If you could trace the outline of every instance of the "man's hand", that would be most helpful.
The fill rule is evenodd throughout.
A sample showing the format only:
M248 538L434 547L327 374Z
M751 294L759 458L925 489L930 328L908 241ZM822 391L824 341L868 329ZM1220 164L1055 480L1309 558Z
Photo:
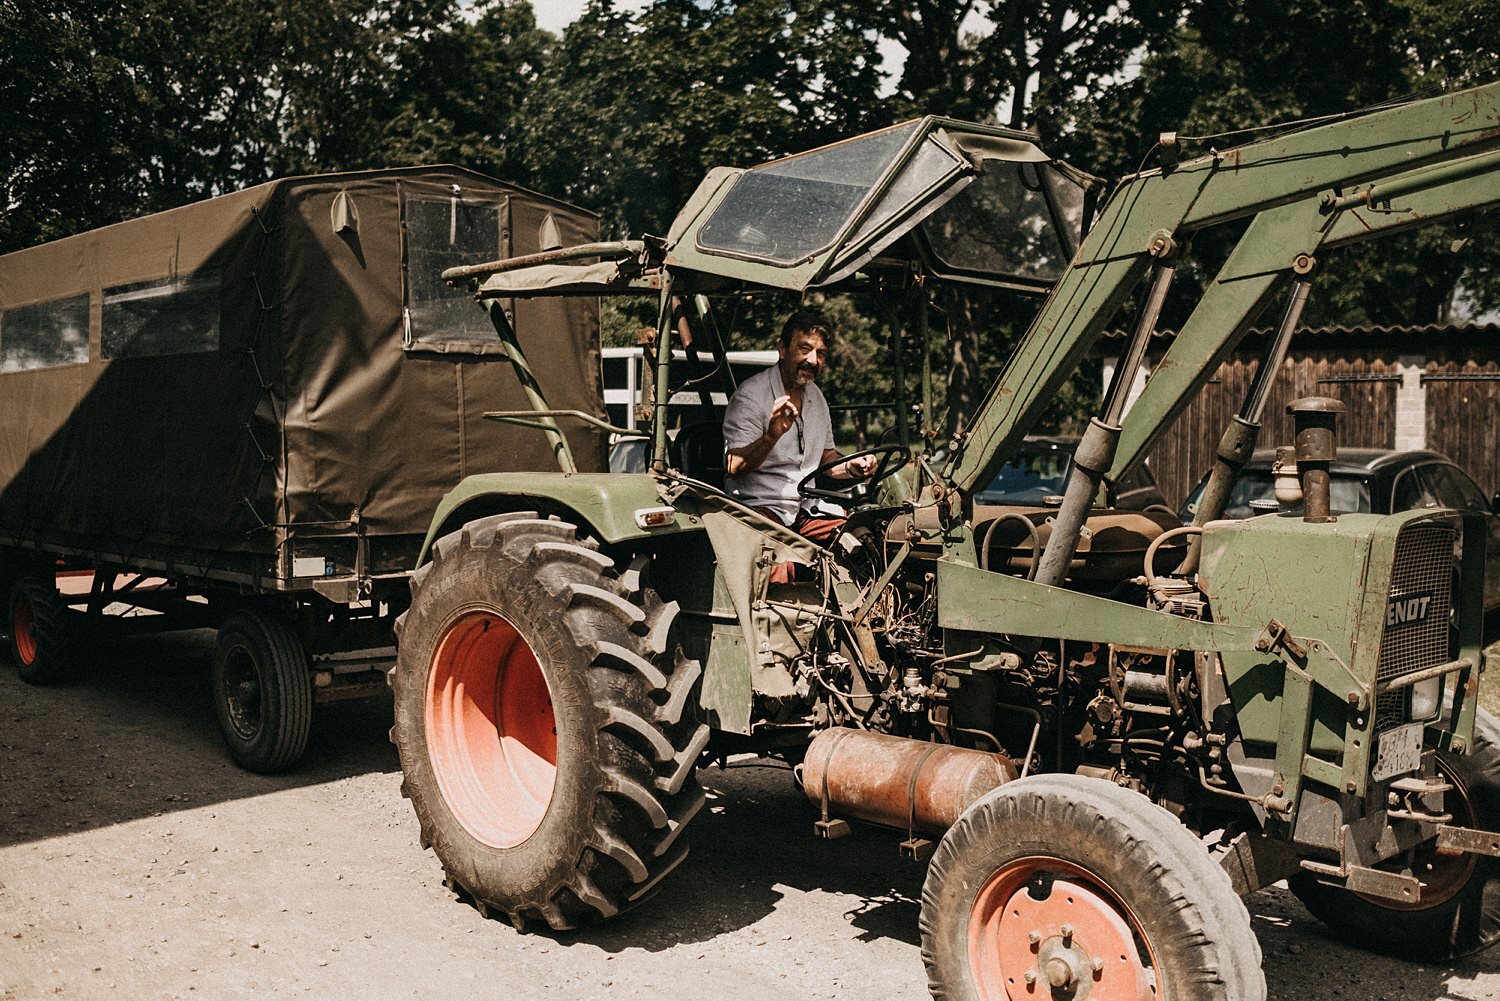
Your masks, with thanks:
M774 439L778 439L785 433L792 428L799 414L798 408L792 401L789 395L783 395L775 400L769 417L768 430Z
M877 462L875 455L858 456L831 468L826 475L836 479L860 479L868 477L876 471ZM839 456L831 450L824 457L824 463L835 461Z

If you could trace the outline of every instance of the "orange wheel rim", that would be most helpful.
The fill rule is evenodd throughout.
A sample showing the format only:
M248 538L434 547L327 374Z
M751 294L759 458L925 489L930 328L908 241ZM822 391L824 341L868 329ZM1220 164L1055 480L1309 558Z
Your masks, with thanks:
M1104 884L1081 866L1051 857L1026 857L1007 864L988 879L976 897L968 925L969 962L977 995L984 1001L1043 1001L1058 997L1086 998L1092 1001L1151 1001L1159 996L1149 944L1128 910Z
M17 600L13 609L12 631L18 656L23 664L30 665L35 662L38 646L36 632L35 613L29 596L22 594Z
M524 842L539 828L551 800L557 773L557 735L550 690L532 648L509 621L490 611L474 611L464 614L447 628L437 646L428 675L425 718L429 758L446 804L460 824L475 840L495 848L512 848Z

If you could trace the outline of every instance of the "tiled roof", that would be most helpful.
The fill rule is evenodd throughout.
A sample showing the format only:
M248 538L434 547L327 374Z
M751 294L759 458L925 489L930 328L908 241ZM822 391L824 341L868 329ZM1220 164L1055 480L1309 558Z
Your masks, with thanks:
M1500 323L1437 323L1414 325L1336 325L1313 327L1298 327L1293 338L1323 337L1352 338L1368 337L1373 338L1399 337L1416 338L1463 336L1484 337L1500 337ZM1125 328L1116 328L1106 332L1105 337L1113 339L1125 339L1131 332ZM1251 328L1247 337L1265 336L1272 332L1272 327ZM1176 330L1158 330L1154 335L1156 339L1169 340L1176 336Z

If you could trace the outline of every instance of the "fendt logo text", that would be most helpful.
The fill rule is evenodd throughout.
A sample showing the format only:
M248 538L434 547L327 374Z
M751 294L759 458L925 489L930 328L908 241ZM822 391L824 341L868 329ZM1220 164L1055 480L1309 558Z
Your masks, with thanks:
M1432 600L1431 593L1392 599L1387 606L1386 626L1392 627L1421 622L1427 618Z

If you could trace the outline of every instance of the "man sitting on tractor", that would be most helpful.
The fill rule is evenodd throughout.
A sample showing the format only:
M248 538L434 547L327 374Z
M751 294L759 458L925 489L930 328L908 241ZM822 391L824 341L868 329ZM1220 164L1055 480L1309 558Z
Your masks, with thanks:
M777 343L778 363L743 382L730 399L723 424L727 492L742 503L811 540L826 545L836 538L845 521L842 509L799 496L798 484L815 470L842 457L834 445L829 405L815 381L826 363L834 338L832 327L819 313L804 309L790 314ZM829 471L832 476L844 479L869 476L876 468L875 456L861 455Z

